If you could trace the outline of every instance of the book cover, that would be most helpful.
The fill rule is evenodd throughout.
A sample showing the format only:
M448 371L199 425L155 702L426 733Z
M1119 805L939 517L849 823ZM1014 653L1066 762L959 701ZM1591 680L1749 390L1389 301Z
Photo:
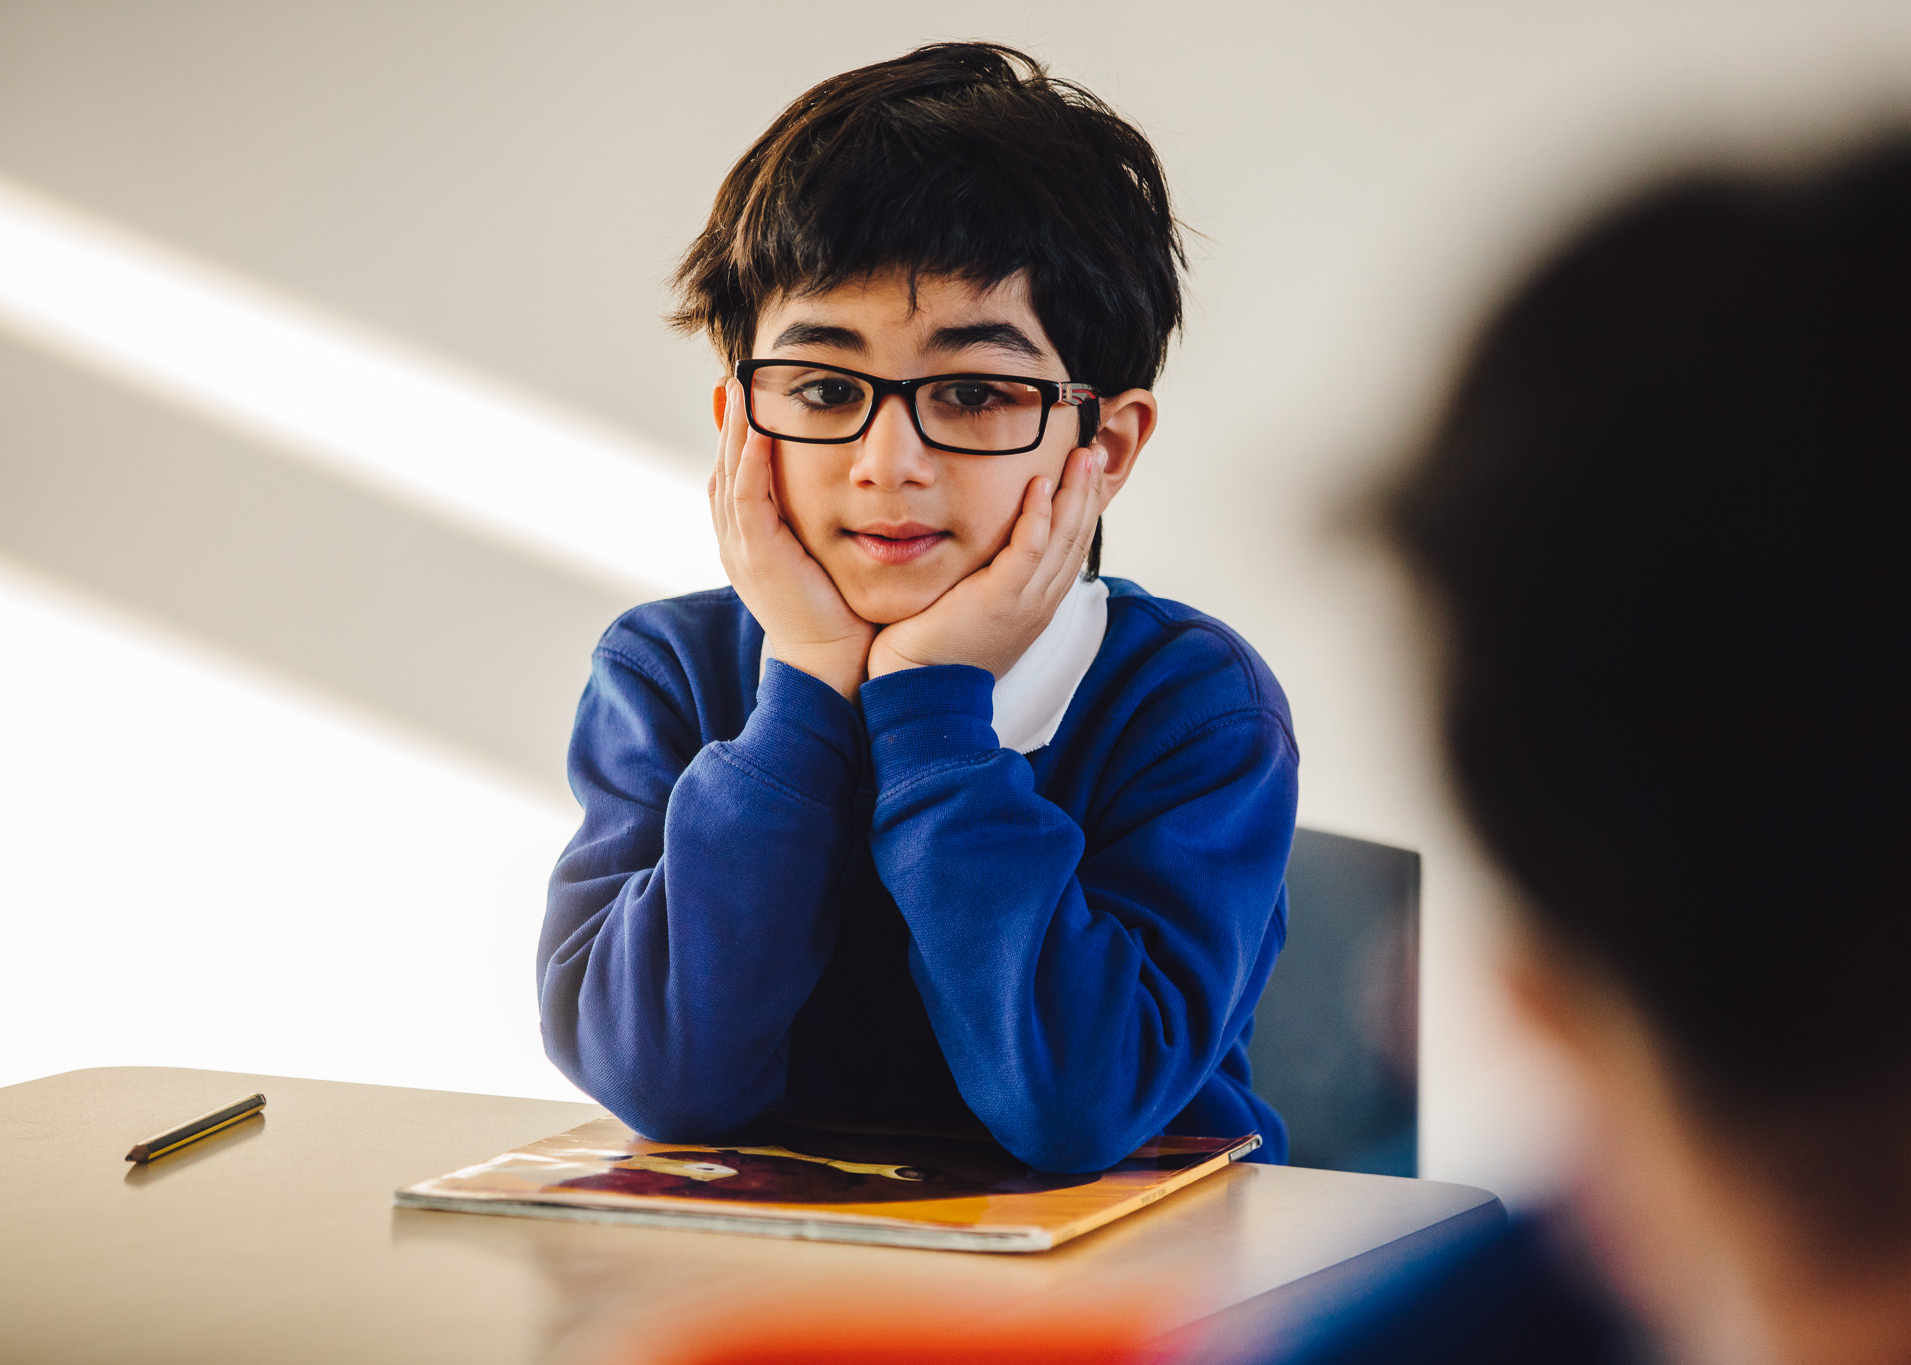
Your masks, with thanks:
M1061 1176L1035 1171L992 1142L967 1138L827 1130L769 1122L725 1146L643 1140L615 1119L603 1118L458 1171L397 1190L397 1205L425 1209L695 1228L761 1235L957 1250L1028 1252L1045 1250L1151 1203L1256 1149L1261 1138L1159 1137L1108 1171Z

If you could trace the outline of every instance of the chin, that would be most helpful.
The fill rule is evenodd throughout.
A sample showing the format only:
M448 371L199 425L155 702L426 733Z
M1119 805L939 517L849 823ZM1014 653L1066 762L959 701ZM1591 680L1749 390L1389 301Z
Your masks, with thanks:
M886 626L918 614L934 603L945 589L924 590L919 588L911 590L898 585L887 590L863 591L845 595L847 604L862 619L876 626Z

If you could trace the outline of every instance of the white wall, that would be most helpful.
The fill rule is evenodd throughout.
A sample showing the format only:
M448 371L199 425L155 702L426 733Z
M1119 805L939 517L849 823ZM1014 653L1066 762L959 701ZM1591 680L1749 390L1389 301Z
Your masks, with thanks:
M174 1065L571 1098L574 1091L540 1054L531 967L544 875L571 830L565 813L408 734L243 668L44 581L0 568L0 633L8 653L0 748L8 757L0 804L7 850L0 866L6 937L0 963L0 1083L93 1065Z
M236 0L0 0L0 177L616 428L693 477L706 457L708 357L660 328L661 280L731 160L783 103L822 75L940 36L988 36L1028 46L1116 103L1154 135L1195 241L1188 330L1162 386L1164 428L1110 519L1108 569L1222 615L1262 649L1289 690L1300 731L1306 823L1421 848L1427 856L1423 1046L1425 1170L1522 1195L1544 1179L1546 1069L1507 1038L1488 967L1498 936L1495 893L1454 823L1423 733L1413 611L1372 549L1342 528L1351 498L1410 442L1476 310L1543 244L1616 187L1687 155L1782 156L1911 106L1911 6L1846 0L1237 4L892 3L675 5L562 2L250 5ZM172 1061L531 1093L563 1093L530 1042L529 951L549 859L571 817L558 784L562 738L591 637L619 598L410 506L396 506L47 353L0 323L0 974L0 1081L88 1063ZM237 975L231 1009L181 1002Z

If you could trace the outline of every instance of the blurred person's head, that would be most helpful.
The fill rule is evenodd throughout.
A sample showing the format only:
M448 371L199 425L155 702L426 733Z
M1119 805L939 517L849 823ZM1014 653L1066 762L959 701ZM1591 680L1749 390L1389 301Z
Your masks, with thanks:
M1676 1349L1701 1349L1706 1313L1730 1315L1735 1295L1778 1359L1911 1359L1911 677L1911 311L1911 141L1808 175L1721 175L1678 182L1607 218L1544 268L1496 315L1472 353L1431 443L1392 504L1394 535L1440 611L1448 746L1460 792L1485 843L1516 883L1530 933L1517 976L1521 1002L1575 1057L1596 1107L1581 1196L1617 1281Z
M1071 450L1091 443L1105 453L1108 496L1119 490L1156 421L1152 388L1181 315L1182 248L1160 163L1145 136L1096 97L1016 50L990 43L941 43L833 77L796 99L732 168L676 275L678 328L707 335L730 370L750 361L773 363L745 378L752 425L775 437L776 501L793 531L865 619L887 622L918 611L1004 546L1032 477L1057 479ZM911 422L906 400L883 396L867 382L937 375L969 376L922 391ZM1099 529L1088 572L1098 570Z

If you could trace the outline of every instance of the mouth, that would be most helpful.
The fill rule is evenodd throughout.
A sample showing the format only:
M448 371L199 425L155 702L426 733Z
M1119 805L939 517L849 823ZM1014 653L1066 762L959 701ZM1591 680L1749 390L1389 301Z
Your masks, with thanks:
M950 532L937 530L915 523L894 525L878 525L859 530L847 530L843 532L867 554L879 563L893 565L908 563L928 553L950 536Z

